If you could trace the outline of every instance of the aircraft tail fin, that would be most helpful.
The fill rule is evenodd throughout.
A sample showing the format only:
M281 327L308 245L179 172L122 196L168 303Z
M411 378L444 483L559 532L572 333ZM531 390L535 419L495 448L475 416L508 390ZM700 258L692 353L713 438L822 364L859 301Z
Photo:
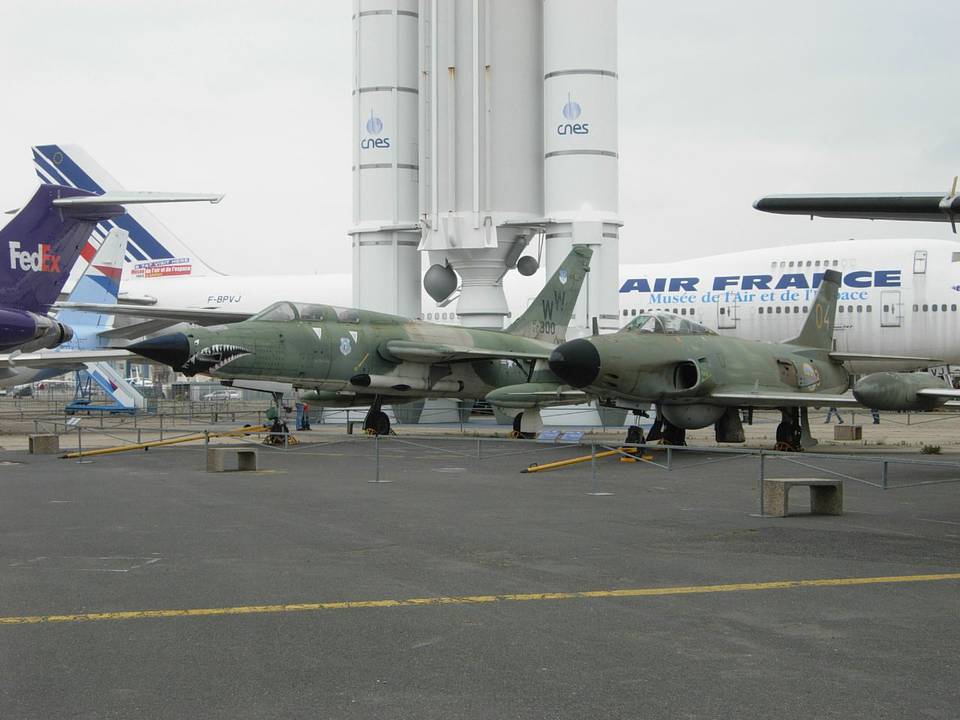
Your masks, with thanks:
M506 329L508 333L541 340L555 344L563 343L582 286L586 277L593 252L588 246L574 246L553 275L547 281L543 289L523 314Z
M127 232L119 228L114 228L107 236L96 253L91 255L89 244L84 247L81 254L84 260L89 263L68 297L68 302L103 304L113 305L117 302L127 242L129 236ZM58 320L75 328L89 326L106 329L112 327L114 315L105 313L91 313L78 311L67 308L58 313Z
M832 349L835 318L838 295L842 274L835 270L829 269L825 271L817 294L803 325L800 334L787 342L793 344L828 350Z
M106 219L98 223L91 239L92 243L99 244L115 226L128 232L129 238L126 254L128 271L135 277L167 277L175 275L192 275L201 276L223 274L208 265L186 244L160 222L158 218L146 209L137 208L118 218ZM96 193L123 191L123 186L79 146L50 144L32 147L35 170L42 182L65 185ZM90 255L96 250L92 246Z
M73 188L42 185L28 202L0 231L0 305L45 314L50 306L56 300L85 244L94 222L75 213L63 211L55 205L55 200L76 197L90 197L91 193Z

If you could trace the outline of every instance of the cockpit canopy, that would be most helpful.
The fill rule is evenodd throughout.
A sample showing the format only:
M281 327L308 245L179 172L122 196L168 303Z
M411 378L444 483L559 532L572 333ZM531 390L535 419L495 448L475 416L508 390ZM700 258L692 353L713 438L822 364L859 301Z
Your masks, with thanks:
M666 334L673 335L715 335L716 333L702 325L682 317L669 313L648 313L639 315L625 326L622 330L633 332Z
M343 322L359 322L359 317L356 311L328 306L304 303L296 303L285 301L281 301L270 305L252 318L254 320L272 322L287 322L299 320L310 322L317 322L335 318Z

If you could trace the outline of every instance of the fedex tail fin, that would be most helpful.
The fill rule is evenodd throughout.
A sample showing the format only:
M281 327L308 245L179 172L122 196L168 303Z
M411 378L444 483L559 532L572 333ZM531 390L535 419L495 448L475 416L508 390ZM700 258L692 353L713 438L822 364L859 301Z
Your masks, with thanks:
M792 344L827 350L832 349L835 317L839 289L842 276L840 272L826 269L813 305L812 305L799 335L787 342Z
M589 268L589 264L593 251L585 246L574 246L553 275L547 281L543 289L523 314L506 329L508 333L541 340L555 344L563 342L582 286Z
M118 296L128 236L127 232L118 228L113 228L95 254L90 254L90 245L85 246L82 252L83 259L89 263L70 294L68 300L75 303L116 304ZM113 326L113 314L83 312L64 308L58 314L57 319L81 332L81 328L88 327L100 329L107 329Z
M102 221L116 219L124 214L124 205L163 202L219 201L223 196L208 194L185 194L124 192L95 194L77 188L43 184L27 204L0 232L0 305L33 312L45 313L58 296L88 239L93 226Z
M0 232L0 306L44 314L57 298L83 248L86 244L94 223L88 219L55 206L54 201L64 198L91 197L91 193L73 188L42 185L30 200Z
M135 277L167 277L173 275L212 275L223 274L212 268L147 210L138 208L118 218L105 220L98 224L91 240L99 245L113 227L119 227L129 234L126 259L130 273ZM96 193L122 190L123 186L96 162L81 147L71 145L41 145L32 147L35 169L42 182L66 185Z

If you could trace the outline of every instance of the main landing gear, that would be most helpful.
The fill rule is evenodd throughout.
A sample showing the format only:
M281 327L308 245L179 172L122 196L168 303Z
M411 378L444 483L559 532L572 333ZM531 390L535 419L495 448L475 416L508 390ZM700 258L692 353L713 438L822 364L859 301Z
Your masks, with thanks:
M663 417L658 406L655 420L647 436L647 442L660 441L661 444L673 446L686 446L685 437L685 429L674 425Z
M779 451L797 452L801 452L803 448L801 439L802 433L802 428L799 408L794 407L792 408L781 408L782 419L777 427L776 434L776 442L775 449Z
M382 410L382 400L381 396L377 395L368 410L363 423L363 428L366 433L372 435L389 435L391 431L389 417Z
M532 439L536 437L536 432L525 432L520 428L522 427L523 411L515 415L512 422L512 436L517 439Z

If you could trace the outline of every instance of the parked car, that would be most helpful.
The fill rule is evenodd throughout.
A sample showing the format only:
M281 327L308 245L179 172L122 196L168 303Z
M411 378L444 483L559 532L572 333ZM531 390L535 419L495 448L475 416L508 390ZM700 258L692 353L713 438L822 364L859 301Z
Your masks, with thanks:
M202 396L203 400L217 401L224 400L239 400L241 397L241 392L236 390L214 390Z

